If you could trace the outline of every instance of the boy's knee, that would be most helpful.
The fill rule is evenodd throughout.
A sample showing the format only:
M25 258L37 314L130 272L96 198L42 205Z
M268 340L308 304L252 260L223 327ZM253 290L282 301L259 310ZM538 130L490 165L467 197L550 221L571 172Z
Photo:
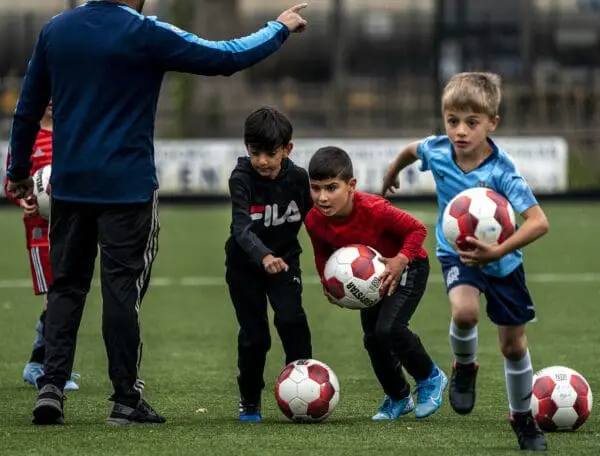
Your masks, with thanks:
M267 352L271 349L271 340L270 335L260 334L259 333L251 334L247 333L239 336L239 345L241 349L248 349L256 351Z
M518 338L501 340L500 345L501 351L504 357L512 361L516 361L520 360L524 357L527 352L527 342L525 337L520 337Z
M469 329L474 327L478 324L479 312L478 308L471 308L466 306L462 307L453 308L452 317L454 324L460 329Z
M505 358L514 361L521 360L527 352L527 340L524 326L499 326L499 343L501 351Z
M374 333L368 333L363 336L363 345L367 352L372 352L377 351L380 345L380 343L376 334Z
M281 328L286 328L307 325L307 320L306 315L303 309L301 308L291 312L279 312L275 317L274 323L276 327Z
M375 332L377 340L380 344L388 347L391 346L391 339L392 335L391 326L387 325L378 325Z
M469 285L462 286L458 286L449 291L449 296L452 313L452 319L455 325L461 329L470 329L477 325L480 311L479 308L479 290Z
M397 324L393 325L389 324L382 324L377 326L375 332L377 340L379 344L391 349L395 346L406 346L408 339L415 336L406 324Z

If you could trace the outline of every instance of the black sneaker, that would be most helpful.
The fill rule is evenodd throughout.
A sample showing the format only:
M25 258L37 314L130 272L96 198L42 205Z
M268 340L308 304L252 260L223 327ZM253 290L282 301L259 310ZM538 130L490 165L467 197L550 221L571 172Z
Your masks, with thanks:
M476 391L476 379L479 366L476 362L469 364L458 364L454 361L450 382L449 397L451 406L457 414L468 414L473 410L475 402Z
M513 413L510 417L510 424L517 437L519 444L521 450L536 451L547 451L547 445L545 436L532 415L531 411L523 413Z
M239 420L242 422L260 422L262 419L260 407L260 401L248 401L241 398L239 404Z
M126 405L115 402L110 415L107 420L107 424L116 425L133 425L156 424L161 424L166 422L166 419L158 414L145 400L141 399L138 404L137 407L133 408Z
M47 384L39 391L35 407L34 406L32 423L38 425L59 425L64 424L64 415L63 410L64 396L61 390L57 387L51 384Z

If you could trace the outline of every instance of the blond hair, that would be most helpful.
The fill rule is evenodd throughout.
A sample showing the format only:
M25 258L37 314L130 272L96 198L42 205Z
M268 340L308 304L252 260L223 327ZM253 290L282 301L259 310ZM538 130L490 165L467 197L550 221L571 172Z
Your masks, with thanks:
M443 92L442 99L442 111L449 110L455 110L459 111L470 110L477 113L489 115L491 117L498 115L499 106L502 98L501 89L501 80L500 76L494 73L482 72L467 72L454 75L448 82Z

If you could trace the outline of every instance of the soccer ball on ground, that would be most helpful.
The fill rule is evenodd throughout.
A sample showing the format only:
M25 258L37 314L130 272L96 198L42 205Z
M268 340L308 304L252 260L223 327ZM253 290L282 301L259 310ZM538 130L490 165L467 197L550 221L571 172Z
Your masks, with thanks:
M488 244L500 244L513 234L515 230L515 216L513 208L506 198L493 190L481 187L466 189L457 195L449 202L444 211L442 221L442 228L444 236L453 249L469 250L473 247L465 241L467 237L472 237Z
M312 359L294 361L286 366L278 376L275 386L275 398L280 409L286 417L295 422L307 423L324 421L333 412L338 403L340 395L339 383L336 375L325 363Z
M353 244L336 250L330 257L325 265L324 274L325 288L334 299L338 305L350 309L362 309L371 307L381 300L380 290L381 282L379 277L385 269L385 265L380 261L381 255L375 250L368 246Z
M569 431L578 429L588 418L592 409L593 398L591 389L585 378L575 370L561 366L553 366L542 369L535 374L533 382L532 403L532 412L540 427L546 432L559 431Z
M39 213L43 218L49 219L50 215L50 194L51 186L50 188L51 165L47 165L37 170L32 177L34 182L33 193L37 201Z

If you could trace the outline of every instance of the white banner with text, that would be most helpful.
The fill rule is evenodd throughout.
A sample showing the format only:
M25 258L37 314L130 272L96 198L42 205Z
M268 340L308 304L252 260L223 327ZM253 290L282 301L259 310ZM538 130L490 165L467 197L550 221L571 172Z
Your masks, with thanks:
M238 157L246 154L243 142L238 139L196 139L190 140L155 140L155 158L161 194L176 196L228 195L228 179ZM559 137L494 137L496 143L511 155L520 171L536 193L543 194L562 193L568 189L568 146L565 140ZM294 141L294 147L291 157L296 164L306 167L311 156L319 147L333 145L343 148L351 155L359 189L368 192L379 191L386 168L409 139L338 139L334 138L312 139L301 138ZM419 172L418 162L402 171L400 176L401 184L400 194L411 195L422 195L433 194L435 190L434 180L430 172ZM6 173L5 167L8 144L0 141L0 179L4 184ZM4 196L4 190L2 185L0 196Z

